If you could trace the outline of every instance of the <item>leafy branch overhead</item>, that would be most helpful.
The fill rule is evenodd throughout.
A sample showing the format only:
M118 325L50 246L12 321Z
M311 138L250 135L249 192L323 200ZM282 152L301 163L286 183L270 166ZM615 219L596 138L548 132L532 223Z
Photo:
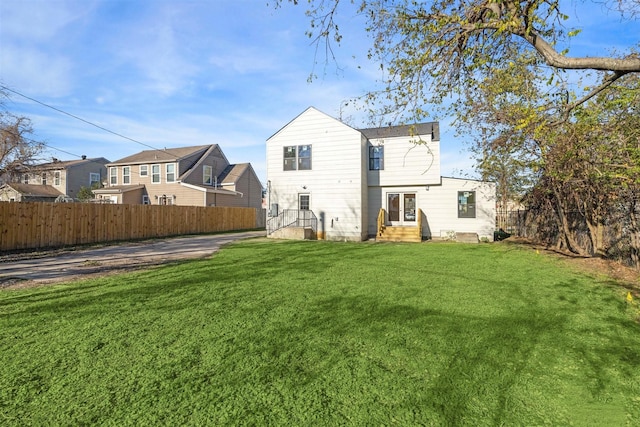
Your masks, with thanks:
M306 3L311 25L307 35L319 46L324 42L326 58L333 59L332 43L340 43L343 37L338 24L341 5L346 9L355 5L358 13L366 18L366 30L372 38L372 45L368 53L369 58L379 61L386 74L384 91L369 94L369 103L386 100L387 110L410 110L415 119L427 115L422 109L425 104L439 103L451 96L471 90L475 84L498 68L503 68L527 52L535 53L537 60L552 70L588 70L608 73L599 84L567 106L568 111L591 98L626 74L640 72L640 55L631 45L626 52L604 56L571 57L568 51L557 49L559 43L580 35L580 29L568 29L565 25L569 17L565 11L577 7L569 2L557 0L482 0L434 0L430 1L398 0L288 0L292 4ZM620 14L621 19L635 19L640 8L639 0L608 0L583 3L580 7L607 7ZM276 6L281 6L286 0L275 0Z

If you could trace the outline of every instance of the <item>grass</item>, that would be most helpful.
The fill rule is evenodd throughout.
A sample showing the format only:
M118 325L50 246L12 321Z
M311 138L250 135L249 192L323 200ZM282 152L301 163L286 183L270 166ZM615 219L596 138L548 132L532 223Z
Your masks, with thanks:
M256 240L228 246L212 259L176 264L148 271L37 289L0 292L0 425L408 425L531 426L535 425L618 426L640 424L640 327L633 318L635 310L624 299L625 294L602 279L567 270L555 260L511 245L415 244L358 244L319 242L277 242Z

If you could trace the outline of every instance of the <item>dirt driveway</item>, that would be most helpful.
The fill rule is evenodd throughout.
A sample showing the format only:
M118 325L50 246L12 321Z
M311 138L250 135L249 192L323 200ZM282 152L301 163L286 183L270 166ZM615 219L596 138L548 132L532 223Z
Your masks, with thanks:
M265 231L250 231L244 232L171 238L144 241L91 248L84 248L76 250L61 250L15 255L7 255L0 257L0 288L11 289L28 287L64 281L70 281L98 275L102 275L156 265L178 260L202 258L209 256L218 251L222 245L238 240L265 236Z

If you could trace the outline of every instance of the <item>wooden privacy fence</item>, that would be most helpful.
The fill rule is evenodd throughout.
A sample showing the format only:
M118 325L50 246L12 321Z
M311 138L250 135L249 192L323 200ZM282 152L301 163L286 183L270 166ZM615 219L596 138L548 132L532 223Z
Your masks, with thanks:
M0 251L7 251L56 247L114 241L173 236L178 235L254 229L257 227L260 210L252 208L144 205L69 203L18 203L0 202Z

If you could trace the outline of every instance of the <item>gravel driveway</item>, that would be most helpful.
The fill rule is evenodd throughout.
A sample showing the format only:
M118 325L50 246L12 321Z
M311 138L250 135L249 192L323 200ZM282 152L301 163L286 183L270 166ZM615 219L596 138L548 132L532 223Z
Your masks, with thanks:
M201 258L211 256L223 245L237 240L265 236L265 231L250 231L244 232L159 239L91 248L50 251L40 253L0 256L0 288L19 288L63 281L68 281L125 270L137 269L148 266L159 265L170 261Z

